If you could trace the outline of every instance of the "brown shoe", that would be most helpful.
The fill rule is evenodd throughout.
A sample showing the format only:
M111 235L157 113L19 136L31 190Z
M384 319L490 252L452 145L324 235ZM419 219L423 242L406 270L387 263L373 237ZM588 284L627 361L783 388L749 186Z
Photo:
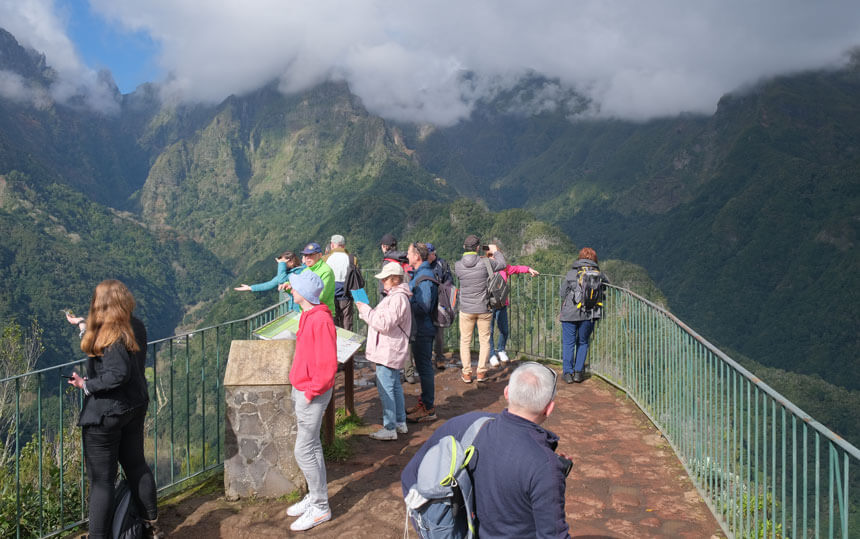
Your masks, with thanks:
M472 380L471 373L461 373L461 379L463 382L468 384L472 382Z
M431 409L426 408L423 403L419 403L419 409L411 415L407 415L407 421L414 423L425 422L433 421L437 419L435 412L435 408Z
M421 401L420 396L419 398L417 404L414 406L408 408L407 407L405 411L407 415L412 414L423 408L423 404Z

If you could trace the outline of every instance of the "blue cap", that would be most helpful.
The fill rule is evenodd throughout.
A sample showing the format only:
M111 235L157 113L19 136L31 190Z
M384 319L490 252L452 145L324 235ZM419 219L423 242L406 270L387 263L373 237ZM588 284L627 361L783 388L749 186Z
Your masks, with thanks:
M433 244L431 243L425 243L426 246L428 250L428 252L435 252L435 248Z
M322 293L324 285L321 279L317 274L310 270L306 269L300 273L293 273L289 275L289 281L292 289L312 304L320 304L320 294Z
M315 242L312 242L307 244L301 252L301 254L306 255L317 253L321 253L322 250L319 244Z

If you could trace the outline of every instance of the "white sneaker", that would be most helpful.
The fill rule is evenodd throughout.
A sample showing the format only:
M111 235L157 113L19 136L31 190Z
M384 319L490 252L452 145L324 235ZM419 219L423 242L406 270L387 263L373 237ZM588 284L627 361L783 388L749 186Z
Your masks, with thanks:
M383 427L378 431L370 434L369 437L376 440L392 441L397 439L397 431L392 429L392 430L387 429Z
M503 363L507 363L509 361L509 357L508 356L504 350L500 350L498 353L499 360Z
M400 434L407 434L408 432L408 428L406 423L405 422L403 423L397 423L396 426L396 432Z
M290 525L290 529L294 531L304 531L330 520L331 518L331 513L330 509L324 510L320 509L310 504L306 511L295 521Z
M302 500L294 504L287 508L287 515L291 517L295 517L300 516L305 513L310 505L310 496L308 493Z
M489 358L489 362L492 367L497 367L499 364L499 357L495 354L494 354Z

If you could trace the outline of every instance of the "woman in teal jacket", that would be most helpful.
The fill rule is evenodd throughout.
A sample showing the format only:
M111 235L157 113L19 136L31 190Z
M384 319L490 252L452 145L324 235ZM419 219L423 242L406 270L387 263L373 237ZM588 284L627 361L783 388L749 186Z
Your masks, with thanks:
M260 292L275 289L279 285L288 281L291 274L297 274L302 272L306 267L292 251L286 251L275 259L277 263L277 273L270 281L251 285L243 284L233 289L237 291L247 291ZM288 301L287 309L293 311L300 312L302 308L295 304L291 295L284 292L280 292L279 297L279 301Z

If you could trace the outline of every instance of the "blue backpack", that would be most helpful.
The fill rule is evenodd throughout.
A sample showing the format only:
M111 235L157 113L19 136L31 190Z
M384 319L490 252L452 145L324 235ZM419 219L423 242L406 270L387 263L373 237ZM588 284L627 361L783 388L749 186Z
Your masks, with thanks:
M460 539L470 539L476 536L474 517L475 506L472 481L467 466L476 452L472 443L480 430L493 416L485 416L473 421L460 440L451 435L442 438L424 454L419 465L416 483L410 486L406 496L407 516L411 518L419 536L425 539L447 538Z

